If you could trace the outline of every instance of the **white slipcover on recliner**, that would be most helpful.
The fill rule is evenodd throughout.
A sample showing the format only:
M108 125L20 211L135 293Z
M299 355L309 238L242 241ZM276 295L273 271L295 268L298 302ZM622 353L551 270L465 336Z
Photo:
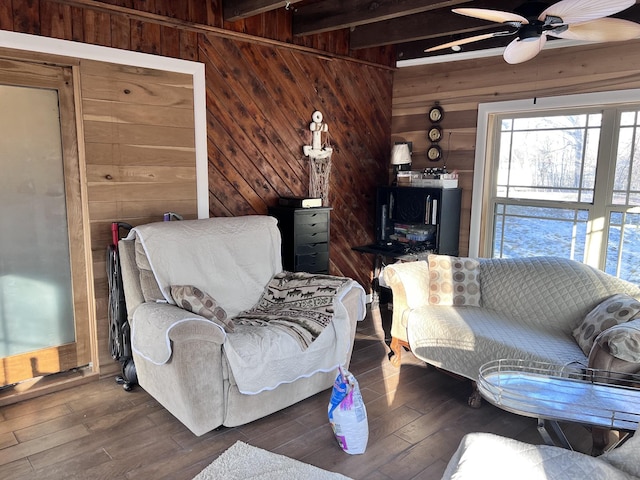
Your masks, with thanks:
M133 357L139 384L197 436L221 426L235 426L247 423L284 408L332 386L339 365L348 367L354 340L356 322L365 316L365 293L361 286L349 279L342 279L342 285L333 298L333 318L305 350L282 325L257 326L250 321L226 328L228 320L253 307L262 299L274 277L282 273L280 233L275 218L257 215L170 222L159 222L134 228L126 239L118 242L128 315L131 324ZM184 285L193 286L215 299L217 313L222 308L226 313L225 324L175 306L172 287ZM301 289L290 292L300 297ZM326 276L325 281L341 278Z

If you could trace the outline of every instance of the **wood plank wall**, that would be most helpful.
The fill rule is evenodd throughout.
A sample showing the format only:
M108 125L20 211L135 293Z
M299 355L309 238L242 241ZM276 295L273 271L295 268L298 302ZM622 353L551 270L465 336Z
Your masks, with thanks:
M106 246L112 243L110 227L113 220L137 225L161 220L164 212L175 211L187 218L197 218L195 143L193 97L193 80L191 75L84 60L80 60L80 73L88 205L91 236L98 339L101 373L111 372L118 364L112 361L108 348L108 286L105 252ZM126 235L126 228L119 232Z
M355 63L338 62L311 55L301 55L291 51L212 37L203 37L199 55L206 67L209 129L210 212L215 216L263 213L282 195L304 195L308 192L309 176L308 160L302 153L302 146L311 144L310 117L315 110L321 111L328 126L329 141L333 149L329 196L332 212L330 269L332 273L356 278L365 286L370 285L371 261L351 251L351 247L372 242L375 187L385 180L390 134L390 104L391 72Z
M392 141L412 141L414 146L413 168L418 170L429 167L446 165L447 169L460 171L460 185L463 189L460 246L461 255L468 253L470 216L478 105L483 103L575 94L640 88L640 41L588 45L546 50L530 61L519 65L508 65L500 56L487 58L401 68L394 73L392 123ZM426 159L427 131L431 124L427 118L427 110L437 102L444 108L445 114L441 124L445 133L441 144L445 153L443 162L431 163Z
M94 238L93 243L110 244L110 235L105 236L111 222L117 220L137 224L161 220L164 212L177 211L189 218L197 217L193 82L191 75L85 60L80 61L82 107L90 215L94 228L101 238Z
M276 204L279 195L305 195L308 185L308 165L300 149L312 140L308 128L313 110L321 109L329 126L330 142L334 149L329 198L333 207L331 237L331 273L353 277L367 289L371 283L373 259L352 251L350 247L374 241L374 187L386 182L391 133L392 49L377 49L356 53L360 62L326 55L322 53L353 54L345 50L345 33L294 40L301 48L244 37L227 38L218 31L208 32L206 27L225 28L283 41L290 40L286 28L273 29L267 21L234 26L223 24L219 2L156 0L152 1L122 0L95 2L87 0L0 0L0 29L203 62L206 69L210 210L212 217L267 213L267 206ZM113 219L143 224L169 208L192 216L194 187L190 145L185 130L186 98L154 94L158 74L151 71L138 72L125 68L110 69L97 63L81 61L82 106L87 154L87 171L97 323L100 373L115 374L119 365L110 358L107 341L105 249L110 237L108 227ZM166 137L175 150L145 151L131 146L153 131ZM136 90L134 103L144 104L144 120L139 117L141 112L121 103L124 84L149 87L148 96ZM159 195L168 193L166 200L145 202L137 195L150 189ZM154 157L153 166L145 164L147 153ZM184 79L170 78L181 89ZM149 15L136 15L135 8ZM171 108L170 119L163 108ZM130 130L130 122L141 125ZM171 104L152 103L157 99ZM323 49L314 53L309 47Z

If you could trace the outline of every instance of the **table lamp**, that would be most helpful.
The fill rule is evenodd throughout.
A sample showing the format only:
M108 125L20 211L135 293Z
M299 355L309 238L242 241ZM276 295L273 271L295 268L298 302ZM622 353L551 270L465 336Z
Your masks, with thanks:
M391 163L393 166L393 173L396 177L398 172L403 171L409 171L411 168L411 155L409 145L408 143L400 143L394 145L392 149L391 156Z

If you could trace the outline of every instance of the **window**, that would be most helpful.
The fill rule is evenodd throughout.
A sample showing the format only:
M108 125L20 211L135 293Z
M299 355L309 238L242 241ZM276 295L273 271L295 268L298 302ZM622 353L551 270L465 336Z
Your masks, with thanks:
M493 240L492 257L513 257L539 255L554 255L584 260L590 214L589 206L594 198L598 143L601 130L602 112L591 113L553 114L516 117L512 115L498 117L497 141L494 155L497 172L492 199L493 223L492 236Z
M475 224L472 217L472 235L482 233L482 245L478 242L478 253L488 257L515 257L550 255L570 258L590 264L629 281L640 283L640 103L598 103L594 101L551 108L545 105L487 113L486 121L487 149L483 185L483 208L480 222ZM476 191L477 177L474 187L474 204L480 200ZM482 126L479 118L479 139Z
M604 268L606 272L635 282L640 284L640 127L640 105L636 111L621 111L619 118L618 138L615 156L615 165L611 197L611 206L608 213L608 234L606 247L607 251Z

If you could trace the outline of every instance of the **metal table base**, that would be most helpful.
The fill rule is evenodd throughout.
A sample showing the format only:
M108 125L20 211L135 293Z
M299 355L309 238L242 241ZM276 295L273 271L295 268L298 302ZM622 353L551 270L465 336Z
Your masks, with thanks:
M478 389L484 398L500 408L513 413L538 419L538 432L546 443L572 449L558 422L571 422L589 426L628 432L636 431L640 422L640 376L585 368L576 364L562 365L533 361L508 359L489 362L481 367L478 382Z

